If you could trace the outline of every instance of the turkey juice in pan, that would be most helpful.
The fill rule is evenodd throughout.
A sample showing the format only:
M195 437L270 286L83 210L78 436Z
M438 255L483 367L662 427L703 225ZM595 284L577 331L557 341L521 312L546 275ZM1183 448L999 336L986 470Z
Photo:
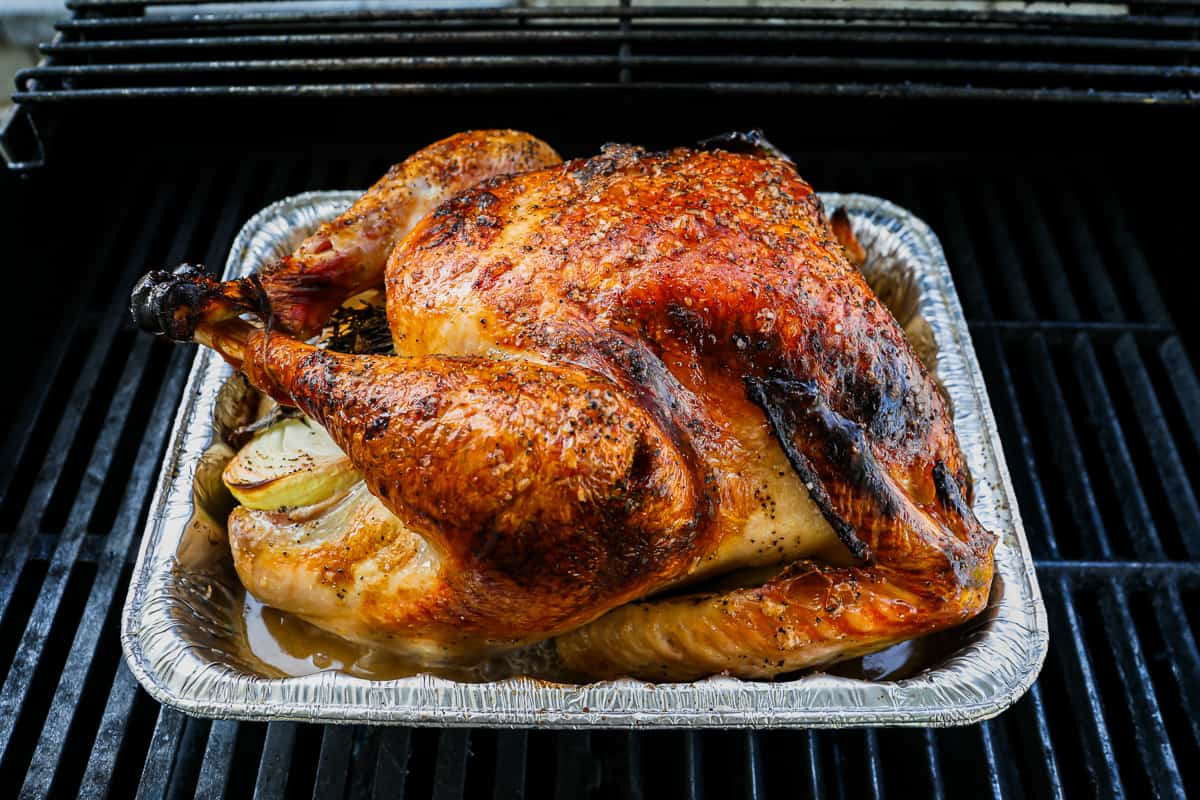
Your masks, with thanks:
M298 547L363 521L358 509L377 502L328 436L303 419L286 418L206 350L199 355L164 476L170 477L159 490L127 610L124 641L134 671L158 698L197 713L255 717L491 724L630 725L928 724L962 722L999 712L1031 683L1045 651L1045 622L985 396L941 253L929 230L905 212L873 198L824 196L829 210L843 206L867 254L863 269L929 367L934 365L950 404L965 466L951 479L964 486L967 466L974 479L974 510L982 527L999 535L988 607L970 623L818 673L791 670L820 661L781 662L778 669L744 678L774 677L774 683L722 676L679 682L719 672L711 658L693 674L672 666L658 685L571 669L572 648L616 675L628 673L654 679L645 658L604 652L624 645L629 621L563 649L561 636L543 636L429 669L429 659L401 657L350 630L354 646L309 628L297 619L253 604L249 615L230 561L225 525L232 503L226 483L244 504L233 520L241 576L261 598L285 597L284 607L320 623L322 611L287 600L294 587L254 583L297 581L296 573L253 567L255 536L276 536L281 521L256 512L287 513ZM350 204L354 193L317 193L277 203L249 223L231 253L226 277L245 275L286 255L312 230ZM667 582L631 596L640 614L738 596L770 581L780 565L751 557L693 583ZM369 310L343 312L333 348L354 351L387 345L387 325ZM323 476L321 490L343 509L281 510L291 496L317 507L302 475L315 472ZM757 498L776 519L790 508L775 490ZM583 164L594 172L615 171L631 153L608 150L609 164ZM276 361L251 353L279 375L288 370L288 354L273 351ZM309 304L291 312L295 330L307 334ZM280 468L288 457L307 459L315 471ZM739 647L761 655L762 645L726 639L734 658ZM681 306L669 320L680 327L696 324ZM567 638L594 624L585 619L564 628ZM762 381L760 395L792 388ZM694 658L685 645L664 659ZM681 236L703 239L702 221ZM409 326L408 334L429 336L432 329ZM368 521L387 516L386 508L365 514ZM498 350L488 356L500 362L514 356ZM775 419L775 431L786 430L791 420ZM282 676L322 668L329 670L301 677ZM873 641L862 649L876 651L889 642ZM299 358L313 364L321 356L303 352ZM251 366L251 379L272 388ZM634 632L632 650L647 647ZM323 576L337 589L337 574ZM434 240L454 234L433 230Z

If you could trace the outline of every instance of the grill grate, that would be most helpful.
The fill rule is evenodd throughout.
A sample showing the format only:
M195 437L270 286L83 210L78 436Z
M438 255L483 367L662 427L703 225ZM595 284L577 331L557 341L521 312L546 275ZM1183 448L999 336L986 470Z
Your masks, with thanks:
M16 309L17 321L54 334L29 357L32 378L18 389L0 477L0 655L14 654L0 665L0 786L20 787L20 796L239 797L607 797L948 796L1183 796L1200 793L1200 659L1196 644L1200 590L1200 518L1192 475L1200 458L1200 384L1153 271L1169 251L1152 235L1161 221L1134 214L1112 168L1061 161L796 155L802 170L818 187L880 194L915 210L941 235L973 332L1028 528L1051 620L1051 654L1039 683L1009 713L967 729L805 732L549 732L349 728L195 720L159 706L139 689L120 657L116 628L131 564L191 352L132 334L123 318L128 286L147 267L189 259L219 265L241 221L269 201L304 189L364 186L383 169L384 161L313 159L148 162L130 174L119 164L52 168L23 189L27 209L18 241L49 249L41 290L55 292L52 310ZM79 235L55 244L55 208L67 177L79 185Z
M805 102L809 121L836 117L842 137L874 132L941 150L1036 131L1040 140L1120 142L1145 138L1148 124L1157 123L1155 146L1174 138L1191 145L1177 115L1200 102L1200 9L1193 0L1008 5L982 0L913 0L907 9L869 4L762 7L746 2L683 7L600 0L584 7L543 6L533 0L504 0L504 7L431 10L369 7L332 11L318 0L187 3L176 0L77 0L36 67L17 73L17 111L0 124L0 151L13 169L30 170L45 164L70 113L91 114L90 138L129 139L117 116L95 115L94 108L108 106L160 115L159 132L177 134L185 126L199 142L228 132L208 112L218 103L247 119L242 130L281 132L266 108L320 99L337 114L306 114L306 132L324 125L327 137L339 134L338 120L355 116L393 117L399 97L408 109L447 107L463 96L501 116L534 97L568 115L588 115L599 99L625 106L680 99L693 110L730 107L740 98L760 105ZM929 108L958 109L952 125L931 124Z
M1056 13L994 11L988 2L965 3L966 8L862 8L702 6L698 8L636 6L615 2L581 8L525 7L431 11L363 9L351 11L279 10L261 0L255 6L144 1L79 0L68 4L75 14L41 50L50 60L18 75L16 100L30 105L106 99L409 95L427 93L512 93L530 89L576 91L688 89L700 91L917 98L1193 103L1197 98L1200 18L1193 3L1171 1L1131 12L1125 5L1099 3L1079 13L1066 4Z
M533 92L561 98L594 95L625 98L668 91L692 93L703 103L733 95L905 101L966 101L1045 105L1125 105L1134 113L1200 103L1200 11L1193 0L1016 6L1019 10L999 10L989 0L964 0L953 7L917 0L909 8L794 4L776 8L723 4L661 7L611 0L576 8L525 6L431 10L364 8L336 11L304 0L197 3L174 0L72 0L70 18L58 24L55 39L42 47L43 63L17 74L15 98L23 111L8 121L0 143L12 166L31 169L44 161L43 143L66 108L102 102L157 104L222 99L373 98L462 96L516 99Z

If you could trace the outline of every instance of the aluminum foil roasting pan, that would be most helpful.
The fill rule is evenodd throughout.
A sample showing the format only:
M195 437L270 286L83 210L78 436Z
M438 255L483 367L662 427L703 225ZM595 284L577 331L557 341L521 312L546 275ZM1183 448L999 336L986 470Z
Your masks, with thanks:
M1016 701L1035 680L1047 650L1047 620L981 372L940 244L927 225L902 208L870 196L823 194L826 208L847 207L854 229L871 256L864 270L892 309L924 319L913 331L936 351L936 372L951 399L955 426L974 479L976 514L997 535L996 580L988 610L957 635L953 648L915 674L899 680L869 680L832 672L813 672L791 679L759 682L720 677L682 684L653 684L625 679L578 686L522 676L473 683L424 674L390 680L369 680L331 669L300 677L279 677L246 654L245 629L239 624L240 588L213 566L225 558L221 510L204 509L205 493L193 491L202 456L219 439L213 419L231 370L212 351L197 352L168 446L123 615L122 643L131 671L155 699L194 715L245 719L480 726L614 727L749 727L942 726L970 723L996 715ZM246 224L232 247L224 277L244 276L288 251L323 221L338 215L359 192L314 192L294 196L267 207Z

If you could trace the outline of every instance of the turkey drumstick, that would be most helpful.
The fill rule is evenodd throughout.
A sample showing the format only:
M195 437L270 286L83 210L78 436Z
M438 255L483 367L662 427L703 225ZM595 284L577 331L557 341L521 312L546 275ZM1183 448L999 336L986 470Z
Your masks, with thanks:
M480 130L456 134L430 145L391 169L340 217L321 226L290 255L250 277L221 282L213 281L202 269L185 265L175 272L158 271L148 274L134 289L131 308L136 321L145 330L181 341L191 341L197 322L214 322L249 312L270 312L275 327L304 339L318 332L334 309L353 294L382 284L387 257L395 243L424 215L446 199L490 177L542 168L562 161L549 145L526 133L509 130Z

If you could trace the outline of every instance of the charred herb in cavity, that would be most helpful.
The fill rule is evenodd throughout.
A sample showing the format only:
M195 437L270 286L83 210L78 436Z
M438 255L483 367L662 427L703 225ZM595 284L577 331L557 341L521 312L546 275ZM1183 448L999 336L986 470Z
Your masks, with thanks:
M384 307L372 305L362 305L355 307L344 306L337 309L331 317L325 342L327 349L339 352L354 354L372 354L395 355L394 346Z

